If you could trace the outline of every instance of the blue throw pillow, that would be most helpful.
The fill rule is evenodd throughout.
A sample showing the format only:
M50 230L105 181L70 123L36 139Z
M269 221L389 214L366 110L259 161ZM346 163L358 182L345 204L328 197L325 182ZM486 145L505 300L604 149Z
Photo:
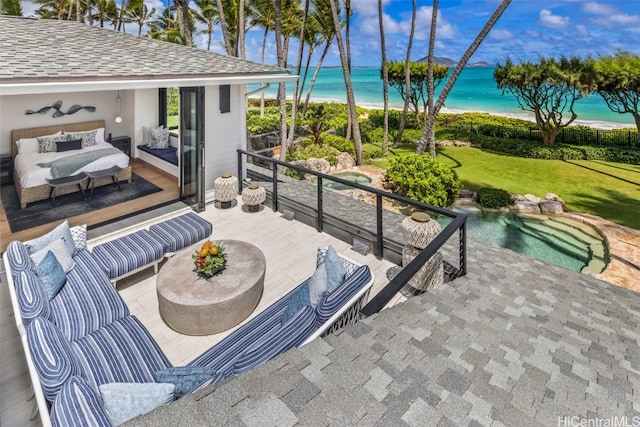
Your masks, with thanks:
M113 425L117 426L137 416L145 414L160 406L170 403L174 400L174 384L160 383L108 383L99 385L99 389L104 405L107 414Z
M302 284L298 289L292 297L282 314L281 320L281 324L285 324L299 311L304 307L310 304L310 293L309 288L307 284Z
M319 265L314 273L309 280L308 284L309 288L309 301L312 307L316 307L323 297L327 292L328 279L326 267L324 263Z
M323 264L326 265L327 279L327 290L329 293L336 289L345 281L346 271L343 264L334 248L330 245L327 249Z
M190 393L204 382L210 379L215 375L216 371L212 368L196 366L178 366L156 371L153 374L155 380L160 383L171 383L175 385L175 389L174 393L176 398L180 398Z
M31 254L31 258L36 265L40 264L44 259L48 252L52 252L62 267L65 273L68 273L75 265L75 260L67 253L66 243L62 237L59 240L55 241L48 246L38 251Z
M50 232L38 238L25 242L25 244L31 254L39 251L48 246L55 241L61 238L65 238L65 243L69 256L73 257L76 253L75 245L69 227L68 221L65 221Z
M34 268L42 283L49 300L53 299L63 287L67 280L65 272L63 268L52 251L48 251L41 263Z

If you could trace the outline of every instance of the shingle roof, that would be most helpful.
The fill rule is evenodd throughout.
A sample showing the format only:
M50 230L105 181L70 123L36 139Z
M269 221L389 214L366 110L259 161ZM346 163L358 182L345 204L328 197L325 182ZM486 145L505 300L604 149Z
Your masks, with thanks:
M39 82L83 80L171 78L198 77L213 77L287 73L286 70L188 47L70 21L64 21L0 16L0 83L18 83L35 80Z
M127 424L135 426L172 425L405 425L414 426L437 425L579 425L610 425L602 422L630 423L640 415L640 299L637 293L505 250L469 240L468 275L364 320L337 333L281 355L258 368L184 398Z

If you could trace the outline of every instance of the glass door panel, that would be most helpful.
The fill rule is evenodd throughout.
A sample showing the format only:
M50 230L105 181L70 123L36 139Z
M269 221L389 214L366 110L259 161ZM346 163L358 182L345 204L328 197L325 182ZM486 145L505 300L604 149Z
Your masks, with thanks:
M204 87L188 87L180 89L180 176L181 198L197 211L204 210L205 201L204 194L204 110Z

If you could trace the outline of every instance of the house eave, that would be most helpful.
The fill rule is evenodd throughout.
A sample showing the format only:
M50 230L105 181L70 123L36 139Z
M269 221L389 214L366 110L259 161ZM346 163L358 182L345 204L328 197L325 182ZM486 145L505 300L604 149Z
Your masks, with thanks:
M291 82L297 80L299 76L282 73L278 74L272 74L209 76L196 77L188 76L151 78L107 79L94 79L84 78L80 80L72 80L56 79L45 81L38 79L18 81L4 81L0 80L0 95L19 95L101 91L114 90L147 89L169 87L210 86L267 83Z

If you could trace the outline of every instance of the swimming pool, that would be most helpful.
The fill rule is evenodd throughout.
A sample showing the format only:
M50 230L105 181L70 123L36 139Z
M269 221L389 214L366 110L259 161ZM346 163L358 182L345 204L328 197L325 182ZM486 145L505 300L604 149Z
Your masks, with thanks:
M522 216L506 213L481 209L475 206L462 205L454 207L453 211L465 213L469 216L467 222L467 235L471 238L515 251L549 263L575 271L591 274L596 274L602 272L608 263L608 252L604 240L594 229L587 225L564 217L528 216Z

